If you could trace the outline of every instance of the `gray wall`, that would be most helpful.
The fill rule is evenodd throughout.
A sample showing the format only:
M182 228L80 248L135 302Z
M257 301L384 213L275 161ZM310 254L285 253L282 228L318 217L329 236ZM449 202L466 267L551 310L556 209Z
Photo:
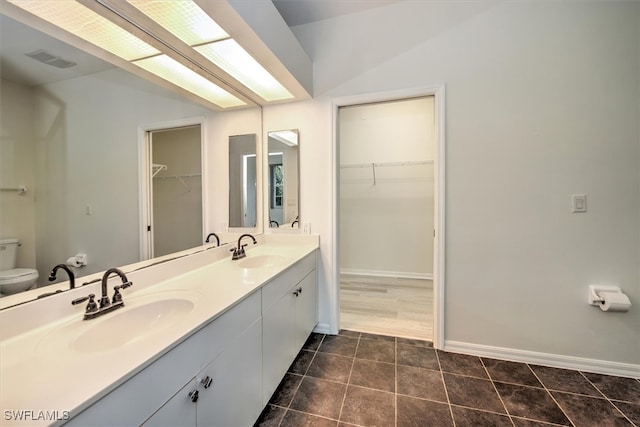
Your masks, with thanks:
M335 311L334 254L332 203L332 98L343 96L446 84L446 242L445 337L447 341L560 356L640 365L640 147L640 2L531 2L401 2L362 13L300 26L293 29L314 62L316 100L264 109L265 130L297 127L305 137L301 146L302 195L303 217L321 237L321 323L329 324ZM635 306L626 314L605 313L585 303L589 283L619 284ZM572 215L569 202L572 193L587 193L588 213Z

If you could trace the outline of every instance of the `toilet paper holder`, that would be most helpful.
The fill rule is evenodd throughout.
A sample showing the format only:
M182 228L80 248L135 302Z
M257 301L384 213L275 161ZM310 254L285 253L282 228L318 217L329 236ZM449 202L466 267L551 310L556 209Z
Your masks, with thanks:
M605 300L599 295L600 292L623 293L619 286L599 285L590 285L588 293L588 303L593 306L599 306Z

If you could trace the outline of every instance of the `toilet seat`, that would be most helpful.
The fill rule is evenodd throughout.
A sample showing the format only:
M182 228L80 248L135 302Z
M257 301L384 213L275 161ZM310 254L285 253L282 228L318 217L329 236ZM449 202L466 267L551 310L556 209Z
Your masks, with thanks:
M16 268L14 269L0 271L0 286L5 285L10 285L27 281L32 280L36 281L39 276L37 270L28 268Z

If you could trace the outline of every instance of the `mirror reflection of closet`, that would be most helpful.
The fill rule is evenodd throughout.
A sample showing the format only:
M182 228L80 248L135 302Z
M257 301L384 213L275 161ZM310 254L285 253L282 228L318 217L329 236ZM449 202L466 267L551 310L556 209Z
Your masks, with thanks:
M283 227L298 228L299 204L299 133L297 129L288 130L274 131L268 133L268 170L269 186L268 195L269 223L271 228L279 228Z
M257 188L256 179L257 175L256 166L256 134L248 134L244 135L229 136L229 227L235 227L252 228L257 226Z
M153 251L151 256L160 256L197 246L202 244L203 227L201 128L200 125L173 129L166 129L150 132L152 163L152 230Z

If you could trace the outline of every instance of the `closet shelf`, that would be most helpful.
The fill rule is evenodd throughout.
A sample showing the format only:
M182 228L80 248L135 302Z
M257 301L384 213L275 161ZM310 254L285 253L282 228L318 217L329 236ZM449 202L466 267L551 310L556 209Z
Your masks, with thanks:
M433 160L428 160L424 161L415 161L393 162L374 162L370 163L350 164L345 164L340 166L341 169L354 168L380 167L401 166L407 166L428 165L433 164Z
M345 164L340 166L341 170L342 169L371 168L373 184L375 186L379 179L376 174L376 168L383 167L403 167L412 166L433 165L434 162L431 160L426 160L424 161L415 161L393 162L380 162L378 163L374 162L370 163L350 164ZM388 181L403 182L412 180L416 180L416 176L411 179L396 178L392 179L384 179L384 181ZM417 180L427 179L427 177L421 177Z

